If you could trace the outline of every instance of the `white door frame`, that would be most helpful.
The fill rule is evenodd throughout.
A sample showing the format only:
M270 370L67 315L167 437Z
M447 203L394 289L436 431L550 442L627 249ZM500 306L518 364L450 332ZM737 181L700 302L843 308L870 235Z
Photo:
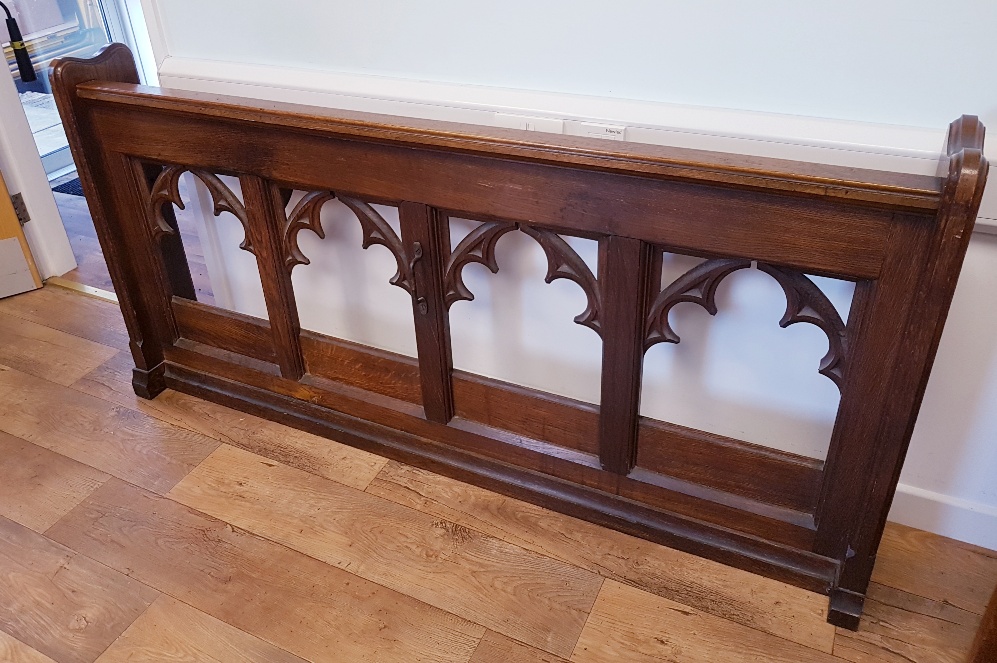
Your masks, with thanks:
M64 274L77 266L69 241L26 117L23 111L13 79L8 67L3 66L0 75L0 114L4 119L0 124L0 167L11 194L21 193L30 219L24 226L24 232L33 256L43 279Z
M12 194L21 193L31 220L24 226L24 232L33 256L43 279L62 275L76 268L77 264L45 171L17 93L11 73L7 67L0 67L0 117L4 118L0 125L0 169ZM153 58L149 35L143 19L140 0L102 0L112 39L128 44L136 55L142 76L155 85L156 64Z

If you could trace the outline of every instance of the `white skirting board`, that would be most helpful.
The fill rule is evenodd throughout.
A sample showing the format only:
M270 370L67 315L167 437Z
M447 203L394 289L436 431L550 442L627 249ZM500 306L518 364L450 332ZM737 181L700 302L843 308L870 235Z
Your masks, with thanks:
M984 547L993 550L997 550L997 507L966 500L900 483L890 513L889 520Z

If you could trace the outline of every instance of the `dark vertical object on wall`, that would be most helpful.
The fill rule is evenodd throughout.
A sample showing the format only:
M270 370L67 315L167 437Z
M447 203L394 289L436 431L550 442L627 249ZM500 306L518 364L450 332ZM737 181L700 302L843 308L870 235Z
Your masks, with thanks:
M627 475L633 467L637 456L637 436L648 294L650 289L651 247L639 240L609 235L601 241L598 276L602 295L600 317L603 346L600 414L599 421L599 457L603 469L616 474Z
M398 206L402 237L414 278L413 313L421 379L423 406L428 420L440 423L448 423L454 415L450 330L443 283L445 257L450 253L449 222L446 216L431 207L417 203L403 202Z
M966 115L950 125L948 176L926 177L721 154L711 161L700 152L462 125L278 104L262 109L237 98L140 88L128 49L114 44L91 61L61 60L53 68L55 92L130 336L136 393L151 399L167 386L644 538L830 595L829 621L856 629L878 546L986 181L982 124ZM827 336L830 350L816 368L842 391L826 462L638 416L644 349L658 342L680 343L667 314L679 302L693 302L716 314L715 290L727 275L754 266L778 281L788 299L781 325L812 323ZM496 271L495 243L514 230L537 240L549 261L546 280L569 279L584 291L588 306L574 320L600 334L604 345L601 406L452 369L448 305L473 298L460 273L472 261ZM321 205L335 197L350 207L363 227L364 247L379 243L391 251L399 267L391 282L411 294L418 357L408 357L301 330L289 273L307 260L296 239L303 228L322 236ZM176 224L165 204L178 200L181 173L190 172L210 190L216 214L231 211L246 229L243 248L256 254L269 321L189 300ZM856 282L855 293L846 323L808 273ZM704 262L662 287L660 253L665 250L702 257ZM564 237L599 240L599 275L594 275ZM450 213L482 223L450 251ZM400 238L370 201L394 201L399 205ZM239 176L244 196L241 201L216 173ZM284 212L292 189L304 192L290 215Z

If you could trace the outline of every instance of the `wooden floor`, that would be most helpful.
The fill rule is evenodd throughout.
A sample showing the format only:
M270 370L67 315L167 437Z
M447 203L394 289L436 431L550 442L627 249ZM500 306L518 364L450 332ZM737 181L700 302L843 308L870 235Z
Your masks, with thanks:
M836 630L825 622L826 598L602 528L174 392L147 403L131 394L124 328L115 305L51 287L0 301L0 661L218 661L469 662L473 663L634 662L962 662L997 576L997 553L900 526L889 526L859 633Z

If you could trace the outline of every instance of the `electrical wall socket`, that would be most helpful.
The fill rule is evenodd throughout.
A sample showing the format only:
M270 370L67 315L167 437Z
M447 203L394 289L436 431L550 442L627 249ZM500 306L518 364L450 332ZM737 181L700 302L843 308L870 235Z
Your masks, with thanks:
M509 114L495 112L493 122L495 126L532 131L539 131L551 133L563 133L564 127L564 121L560 119Z
M626 139L626 125L617 125L581 122L579 125L579 135L621 141Z

